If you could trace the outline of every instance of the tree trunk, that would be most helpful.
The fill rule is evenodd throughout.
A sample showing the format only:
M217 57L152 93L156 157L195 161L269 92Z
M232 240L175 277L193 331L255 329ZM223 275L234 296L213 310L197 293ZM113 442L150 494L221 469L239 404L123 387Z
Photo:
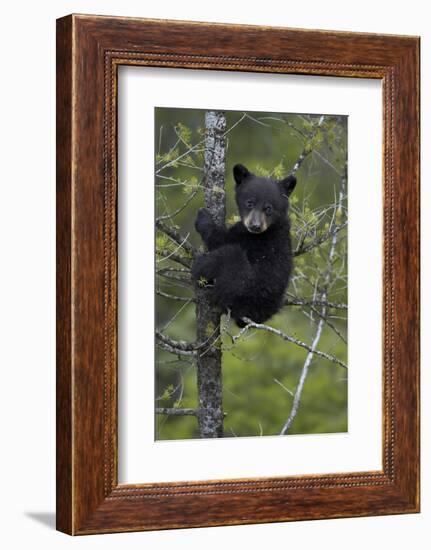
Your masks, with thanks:
M200 434L202 438L223 437L222 380L220 338L220 311L209 303L206 290L196 287L196 296L197 342L202 345L197 358L197 381L199 405L198 418ZM226 129L226 118L223 112L208 111L205 115L205 137L204 192L205 206L210 212L215 222L220 225L225 224L225 163L226 151L224 134Z

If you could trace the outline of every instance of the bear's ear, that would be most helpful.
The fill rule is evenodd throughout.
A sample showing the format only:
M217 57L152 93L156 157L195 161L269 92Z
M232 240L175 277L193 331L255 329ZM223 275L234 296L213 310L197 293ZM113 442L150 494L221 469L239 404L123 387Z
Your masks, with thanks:
M296 185L297 181L296 177L292 175L290 175L278 182L281 188L283 196L284 195L287 197L291 196L290 195L293 191Z
M243 180L247 178L250 174L250 173L246 167L240 164L236 164L233 169L233 173L236 184L239 185L243 182Z

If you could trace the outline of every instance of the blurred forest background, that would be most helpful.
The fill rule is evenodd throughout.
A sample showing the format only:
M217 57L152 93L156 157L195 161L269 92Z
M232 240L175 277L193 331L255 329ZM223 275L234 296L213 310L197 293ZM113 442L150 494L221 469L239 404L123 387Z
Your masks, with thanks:
M296 252L293 275L286 295L286 306L265 324L276 331L249 329L242 332L223 315L221 325L224 426L224 437L290 434L311 434L347 431L347 116L226 111L226 224L232 224L238 220L234 194L233 165L241 162L253 173L282 179L296 167L297 185L291 199L290 213L293 248ZM204 205L202 187L204 156L205 111L197 109L155 108L155 153L156 217L166 226L179 233L197 249L203 246L194 226L197 209ZM196 336L196 324L193 286L190 281L188 247L181 246L164 232L156 229L156 329L176 341L193 342ZM195 357L169 353L166 346L156 346L155 382L155 405L156 409L197 408L197 398ZM199 438L197 418L188 415L156 414L155 439Z

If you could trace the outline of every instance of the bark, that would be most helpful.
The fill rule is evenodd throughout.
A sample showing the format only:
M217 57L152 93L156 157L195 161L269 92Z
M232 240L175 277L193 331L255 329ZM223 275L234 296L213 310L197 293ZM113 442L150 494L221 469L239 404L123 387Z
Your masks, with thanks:
M196 296L197 343L199 350L197 354L197 380L199 407L198 412L199 431L202 438L223 437L222 379L220 339L220 320L221 312L210 304L206 290L196 287ZM204 194L205 206L210 212L215 222L222 226L225 222L225 166L226 150L224 134L226 130L226 118L224 113L220 112L208 111L205 116L205 161Z

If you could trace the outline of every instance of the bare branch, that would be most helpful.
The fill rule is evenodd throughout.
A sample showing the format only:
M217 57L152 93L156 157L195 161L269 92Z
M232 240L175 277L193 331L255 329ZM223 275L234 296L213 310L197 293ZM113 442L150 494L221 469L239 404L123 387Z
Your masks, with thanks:
M326 232L320 235L313 240L306 244L302 244L292 253L295 257L310 251L335 235L340 231L346 227L348 222L346 221L338 225L335 225L330 229Z
M348 305L344 303L331 302L319 300L310 300L297 298L293 298L285 297L284 305L300 306L321 307L326 307L330 309L337 309L346 310L348 309Z
M171 226L166 225L162 220L158 219L156 221L156 227L167 235L172 239L178 244L193 257L195 256L196 250L192 244L182 235L175 229Z
M155 411L156 415L157 414L172 416L197 416L198 414L198 410L191 408L156 408Z
M175 252L176 251L172 252L168 250L160 249L156 249L156 255L164 257L160 261L168 259L170 259L178 263L179 263L185 267L190 268L191 266L191 260ZM179 250L180 246L178 246Z
M313 152L313 154L315 154L327 165L335 171L338 176L342 177L342 173L335 167L333 163L332 163L325 157L316 149L314 149Z
M167 351L176 355L189 356L195 356L198 348L196 344L184 341L178 341L174 340L160 332L156 330L155 334L158 346Z
M205 349L208 344L212 346L215 337L220 328L219 324L218 326L214 328L213 333L206 335L205 339L198 343L181 340L175 340L164 334L158 330L155 331L156 340L157 340L156 344L164 350L176 355L191 356L198 356L199 359L204 356L209 350ZM205 350L202 352L198 354L199 350Z
M324 323L324 318L322 317L319 321L317 329L310 349L303 366L299 382L295 391L293 402L290 414L279 435L285 435L290 428L297 414L303 389L308 372L309 367L312 361L314 354L319 354L316 351L316 347L320 339Z
M312 307L311 309L315 314L326 322L326 323L341 340L346 344L347 344L347 340L346 338L334 324L328 320L327 309L325 306L322 309L322 313L318 308Z
M327 307L324 305L319 313L320 319L318 323L311 347L304 363L299 381L295 391L292 407L289 415L279 435L287 434L297 414L299 407L303 389L308 373L309 368L313 359L314 355L318 355L316 348L320 340L323 328L325 322L331 326L326 319L327 313ZM331 244L327 262L327 266L322 295L322 301L326 301L327 297L330 280L332 273L334 258L338 237L338 232L334 232L332 236ZM336 206L340 205L343 199L345 182L343 179ZM347 177L347 163L345 166L345 177Z
M187 289L192 288L192 282L190 276L186 277L186 276L177 275L178 271L170 268L164 268L156 271L157 275L169 280L169 284L174 284L178 286L181 286ZM168 281L165 282L168 283Z
M186 279L188 275L189 277L190 275L190 269L185 267L164 267L160 268L156 268L156 274L161 275L163 275L167 273L172 273L183 274L184 279Z
M273 381L279 385L281 387L290 395L293 397L294 396L293 392L286 387L282 382L275 378L273 378Z
M312 351L317 355L322 357L346 369L347 369L347 365L341 361L337 358L327 353L315 350L309 345L279 330L264 324L256 323L251 320L247 318L242 319L248 324L243 328L240 331L237 335L233 337L234 342L240 338L246 332L251 328L254 328L258 330L263 330L275 334L285 340L301 347L305 349L310 352Z
M163 297L174 300L178 301L191 302L196 302L195 298L193 298L178 296L166 293L159 289L156 289L156 294Z
M183 205L174 211L174 212L163 215L156 218L156 223L166 219L170 219L174 217L183 211L189 204L194 198L197 194L199 189L198 187L196 190L192 192L183 204Z
M172 324L177 318L187 307L191 302L192 304L192 300L188 300L187 302L183 303L183 304L177 311L167 322L163 327L161 330L163 331L167 330L168 327L172 325Z
M309 154L311 151L310 149L306 147L301 153L292 169L290 173L290 175L295 175L297 171L298 171L305 159Z
M246 117L247 116L246 113L242 113L244 114L240 117L240 119L235 122L229 129L227 129L223 135L223 137L227 137L225 136L232 131L235 127L243 121Z
M183 153L174 159L168 162L159 168L155 173L158 174L163 170L177 163L183 158L193 152L196 152L196 149L205 141L203 140L202 140L196 144L188 149ZM173 151L180 141L179 138L177 142L174 146L173 146L168 154Z

